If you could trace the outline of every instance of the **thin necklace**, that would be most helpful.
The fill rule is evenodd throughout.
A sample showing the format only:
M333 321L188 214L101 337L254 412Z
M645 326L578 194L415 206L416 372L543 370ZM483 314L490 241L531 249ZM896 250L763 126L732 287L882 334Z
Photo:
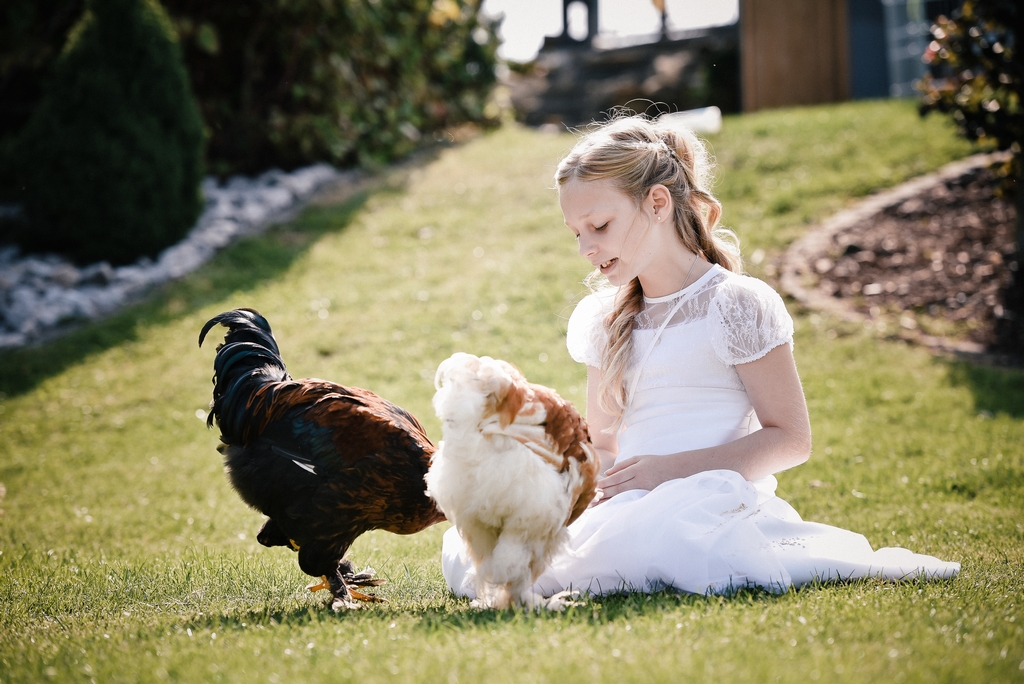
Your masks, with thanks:
M681 287L673 293L657 299L661 299L670 298L676 294L683 291L686 287L688 281L696 262L700 258L694 255L694 259L691 264L687 272Z
M679 291L685 289L691 273L699 257L694 254L694 258L687 272L682 285Z

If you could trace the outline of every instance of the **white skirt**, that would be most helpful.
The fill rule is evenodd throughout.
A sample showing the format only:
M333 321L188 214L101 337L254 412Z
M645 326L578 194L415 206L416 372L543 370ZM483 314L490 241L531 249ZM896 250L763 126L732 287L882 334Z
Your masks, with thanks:
M716 470L666 482L651 491L632 489L588 510L569 527L570 542L536 583L533 590L547 596L566 590L596 595L625 591L651 592L667 588L699 594L727 592L747 586L778 592L811 582L872 578L895 580L914 578L942 579L956 576L961 565L896 547L873 550L864 535L827 525L804 521L790 505L762 487L756 487L733 471ZM454 594L475 599L475 573L464 544L454 526L444 534L441 569Z

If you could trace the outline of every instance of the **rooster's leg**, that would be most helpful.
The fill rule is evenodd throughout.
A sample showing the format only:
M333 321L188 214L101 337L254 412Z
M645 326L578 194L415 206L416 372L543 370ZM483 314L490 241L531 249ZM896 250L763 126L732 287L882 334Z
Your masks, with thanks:
M358 601L387 603L385 599L354 590L348 584L343 574L345 567L341 566L335 574L326 576L334 597L331 608L337 612L348 609L357 609L361 607ZM379 584L380 580L371 580L367 579L366 584L374 583Z
M361 592L353 592L349 585L362 586L376 586L384 582L373 578L374 570L368 569L356 574L350 561L344 560L331 560L325 556L323 548L305 543L299 550L299 565L304 572L314 577L321 577L322 581L308 586L311 591L329 589L333 596L331 607L336 611L360 608L356 600L384 602L384 600Z
M386 600L381 598L359 592L352 588L351 578L344 576L343 581L348 590L349 595L358 600L374 602L386 602ZM366 573L361 573L355 577L355 586L378 586L385 583L387 580L379 579L370 579L370 577L361 577ZM319 583L312 583L306 587L310 592L314 592L326 589L332 589L326 575L324 575Z
M361 607L352 595L347 585L342 578L340 571L326 577L330 587L331 591L334 597L331 607L335 612L339 612L350 609L358 609Z

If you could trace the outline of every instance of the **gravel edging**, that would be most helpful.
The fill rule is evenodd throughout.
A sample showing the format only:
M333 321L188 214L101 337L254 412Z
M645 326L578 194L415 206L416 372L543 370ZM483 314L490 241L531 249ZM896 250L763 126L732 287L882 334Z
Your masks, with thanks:
M195 270L222 249L242 237L259 234L274 224L291 219L312 200L324 193L335 193L340 187L357 184L363 174L357 170L341 171L327 164L317 164L288 172L271 170L255 178L234 176L222 184L212 177L205 178L202 187L206 206L195 226L182 241L162 251L154 260L143 258L130 265L115 267L104 261L80 267L57 255L20 255L17 247L0 245L0 349L18 347L53 338L86 322L106 316L141 298L155 286L181 277Z
M791 296L807 309L825 312L846 321L874 329L875 323L871 317L856 310L845 298L833 296L817 288L819 278L814 268L815 261L828 254L835 246L834 240L839 234L856 226L892 207L919 196L942 184L962 178L982 168L1007 159L1005 152L975 155L945 165L937 171L908 181L894 188L870 196L830 217L792 243L781 258L779 266L779 283L783 292ZM919 330L902 328L886 331L886 335L926 347L937 352L950 354L985 363L1003 364L1002 355L988 353L984 346L975 342L949 339L927 335Z

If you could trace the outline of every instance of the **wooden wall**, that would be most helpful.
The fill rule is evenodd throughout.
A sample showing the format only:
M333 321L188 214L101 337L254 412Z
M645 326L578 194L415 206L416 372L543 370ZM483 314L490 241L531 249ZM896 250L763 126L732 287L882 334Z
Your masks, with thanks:
M841 101L849 98L847 8L846 0L740 0L740 45L742 102L744 111L787 106Z

